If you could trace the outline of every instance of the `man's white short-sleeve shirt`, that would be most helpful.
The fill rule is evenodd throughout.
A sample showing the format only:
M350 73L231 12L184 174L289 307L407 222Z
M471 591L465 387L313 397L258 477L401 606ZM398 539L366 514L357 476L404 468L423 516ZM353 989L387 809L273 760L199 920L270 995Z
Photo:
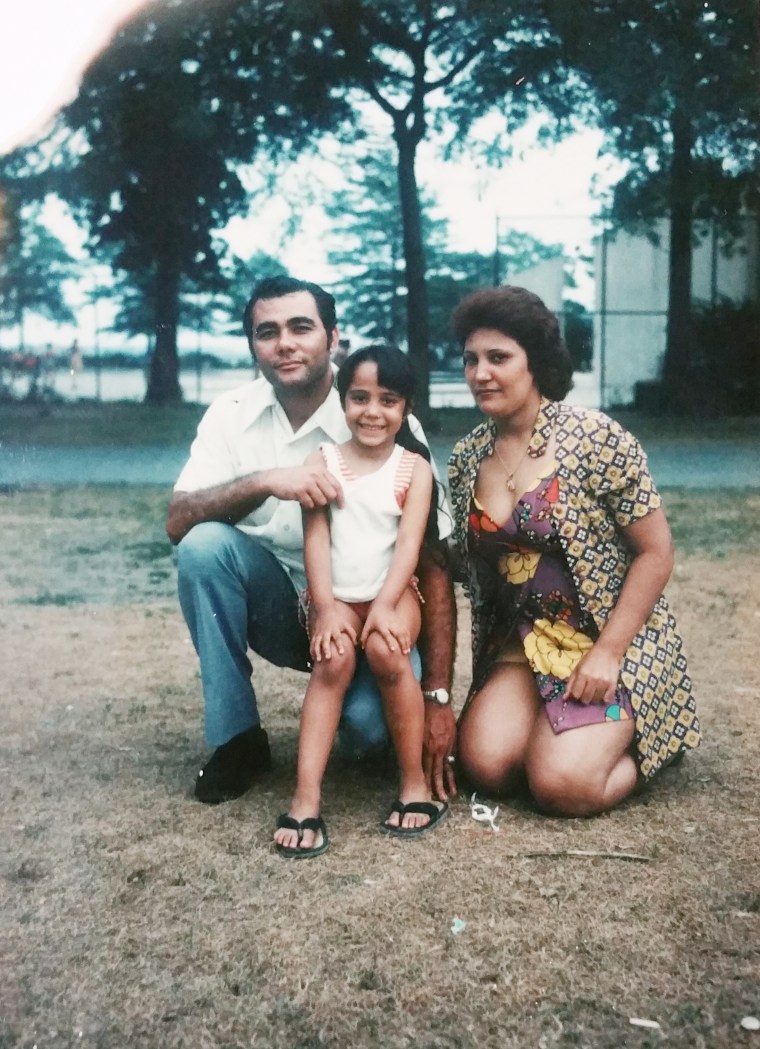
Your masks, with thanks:
M321 443L340 443L350 438L337 390L333 387L324 402L298 430L294 431L269 382L260 378L225 393L216 398L203 416L190 450L190 456L175 485L176 492L193 492L225 484L252 473L278 468L300 466ZM284 501L271 496L236 526L265 545L286 568L298 590L305 586L301 506L297 501ZM439 531L443 539L451 530L451 518L446 509L439 512ZM410 427L418 439L425 440L417 420L410 416Z

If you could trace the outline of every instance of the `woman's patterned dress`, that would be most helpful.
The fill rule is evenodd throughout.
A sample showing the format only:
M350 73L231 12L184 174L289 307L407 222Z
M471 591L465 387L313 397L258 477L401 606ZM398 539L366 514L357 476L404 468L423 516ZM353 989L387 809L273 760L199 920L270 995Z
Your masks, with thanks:
M503 627L501 650L494 657L496 662L529 662L552 729L558 733L572 728L599 722L629 719L633 716L630 694L623 684L619 683L613 703L585 703L564 697L567 680L599 634L592 618L581 610L553 520L552 508L558 497L558 481L553 469L550 475L539 479L533 488L521 497L506 522L499 525L473 497L468 524L470 557L479 557L505 584L501 589L501 622ZM513 644L518 636L522 646Z

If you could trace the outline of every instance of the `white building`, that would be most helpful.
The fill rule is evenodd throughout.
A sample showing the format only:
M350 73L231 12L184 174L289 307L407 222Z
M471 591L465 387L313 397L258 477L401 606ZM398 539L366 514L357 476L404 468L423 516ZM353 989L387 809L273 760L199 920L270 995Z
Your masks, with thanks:
M630 405L634 402L637 382L657 381L661 376L666 344L669 248L667 219L657 224L658 244L642 236L622 232L608 233L597 240L595 254L595 297L593 376L601 406ZM698 240L692 255L692 298L694 305L708 305L728 300L737 304L756 300L758 285L758 220L747 216L743 236L729 254L721 245L711 225L698 224L695 229Z

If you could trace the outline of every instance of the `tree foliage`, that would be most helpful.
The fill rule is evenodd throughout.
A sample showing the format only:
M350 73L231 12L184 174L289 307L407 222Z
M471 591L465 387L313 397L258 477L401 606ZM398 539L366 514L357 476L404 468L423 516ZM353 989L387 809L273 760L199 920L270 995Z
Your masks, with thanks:
M333 47L336 59L332 71L336 91L342 91L346 100L370 100L389 121L396 151L406 289L406 324L409 353L416 368L422 413L427 410L429 399L430 336L423 220L416 171L416 154L421 141L441 126L441 114L456 114L460 136L482 115L505 106L528 61L536 72L555 63L557 52L548 47L547 25L541 6L503 0L461 0L455 3L438 3L427 0L385 0L381 5L367 0L325 0L318 7L324 23L318 38L324 48ZM524 118L541 100L548 105L549 95L536 92L537 80L520 92L519 112ZM483 88L495 70L499 70L499 89L496 93Z
M403 233L394 158L389 148L371 137L354 158L343 166L347 184L324 202L324 209L332 224L327 238L328 260L342 275L332 289L340 301L340 320L365 339L386 339L396 343L405 342L406 273L402 247ZM475 252L451 251L448 221L440 215L433 193L423 186L418 188L425 253L431 364L445 360L454 351L449 320L455 304L467 292L494 282L494 258ZM559 244L546 245L529 234L512 230L499 237L500 272L517 273L563 252Z
M0 190L0 323L18 325L20 350L24 350L24 320L27 312L33 312L59 323L74 321L74 316L64 296L62 284L76 274L76 264L59 239L53 235L41 221L38 207L33 205L24 206L20 197L13 189Z
M295 115L308 82L304 73L289 65L290 25L271 19L273 5L191 0L163 0L152 4L120 31L111 47L87 70L78 97L62 114L67 127L78 134L69 137L68 161L60 166L56 187L88 221L95 249L112 251L115 265L127 275L135 292L147 299L156 339L146 399L158 404L179 399L176 335L181 319L183 285L193 282L211 292L221 288L219 265L224 248L213 232L222 229L233 215L246 211L249 200L240 178L239 165L250 160L262 137L284 144L303 140L319 128L320 102L325 116L338 108L312 79L308 86L310 121ZM242 60L241 19L247 23L254 12L257 32L248 60Z

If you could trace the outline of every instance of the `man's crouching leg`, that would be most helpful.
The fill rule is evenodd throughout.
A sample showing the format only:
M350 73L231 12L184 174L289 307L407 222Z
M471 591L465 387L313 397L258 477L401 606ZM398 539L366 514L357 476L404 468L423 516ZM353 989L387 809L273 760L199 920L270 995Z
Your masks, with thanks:
M298 616L298 598L292 582L273 554L236 527L213 521L196 525L178 545L178 587L180 604L199 658L205 706L205 733L207 743L218 748L196 778L195 797L210 805L235 798L246 792L258 774L270 768L269 738L261 725L247 651L249 646L275 665L305 669L308 652L306 636Z

